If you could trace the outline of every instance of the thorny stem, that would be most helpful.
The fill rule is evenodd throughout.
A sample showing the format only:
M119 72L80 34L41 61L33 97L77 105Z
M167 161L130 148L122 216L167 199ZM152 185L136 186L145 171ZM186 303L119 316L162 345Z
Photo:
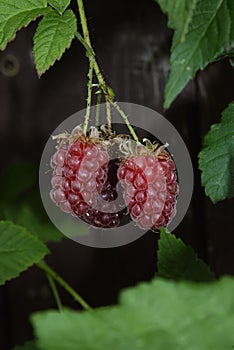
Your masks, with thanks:
M37 265L37 266L48 274L64 288L85 310L92 310L92 309L82 297L61 277L49 266L44 261L40 261Z
M107 126L109 131L111 131L111 111L110 104L107 100L106 105L106 110Z
M121 117L122 117L126 124L130 132L133 137L134 140L138 143L139 141L137 136L135 132L128 119L128 118L120 107L116 102L111 101L111 105L118 111Z
M97 100L96 111L95 120L96 128L98 128L99 124L100 107L101 99L102 95L100 94L102 93L98 93L97 96Z
M111 96L109 95L107 86L101 72L97 62L95 58L94 50L93 50L90 39L86 16L83 3L83 0L77 0L78 7L81 23L83 33L84 37L84 40L87 44L90 50L88 51L92 52L92 54L89 58L93 61L93 65L95 73L99 82L100 87L103 91L103 92L106 97L106 98L111 99Z
M79 40L84 47L85 47L87 54L88 57L94 56L95 55L91 48L90 47L86 42L82 36L79 32L76 32L75 35L78 40L78 42Z
M87 105L86 112L83 129L84 134L85 136L88 128L88 125L90 117L91 100L92 96L92 87L93 69L93 62L94 61L90 60L90 63L88 75L88 82L87 87L88 85L87 101Z
M113 91L106 84L100 69L97 62L95 58L95 54L91 44L87 22L86 16L84 8L83 0L77 0L78 7L81 23L84 38L82 38L80 34L76 33L77 38L85 47L90 60L93 64L93 68L99 83L100 88L103 92L107 103L111 104L119 113L122 117L128 127L131 134L136 142L139 142L138 138L129 121L123 110L119 107L117 103L113 101ZM110 119L107 119L107 123L111 125ZM107 118L111 117L110 116L109 110L107 114Z
M46 275L51 289L54 297L55 299L56 304L60 312L61 311L63 310L62 304L57 288L54 280L48 272L47 271Z

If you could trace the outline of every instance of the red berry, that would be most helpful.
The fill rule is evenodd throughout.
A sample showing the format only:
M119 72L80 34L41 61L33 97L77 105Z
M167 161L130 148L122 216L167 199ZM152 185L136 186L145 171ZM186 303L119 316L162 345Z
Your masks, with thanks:
M120 166L118 170L118 178L122 185L124 190L124 195L125 202L129 210L131 218L141 229L152 229L157 230L161 227L166 226L170 223L175 214L176 199L178 192L177 176L174 162L170 156L165 150L162 156L151 153L139 156L132 155L124 162Z
M104 144L100 142L94 144L83 136L68 145L61 145L51 159L51 166L53 169L53 175L51 181L52 189L50 193L51 199L65 212L81 218L90 224L99 227L114 227L120 225L120 220L123 215L123 209L119 212L115 213L116 209L111 206L111 202L117 198L116 185L118 181L117 176L117 166L115 162L109 160L107 149Z

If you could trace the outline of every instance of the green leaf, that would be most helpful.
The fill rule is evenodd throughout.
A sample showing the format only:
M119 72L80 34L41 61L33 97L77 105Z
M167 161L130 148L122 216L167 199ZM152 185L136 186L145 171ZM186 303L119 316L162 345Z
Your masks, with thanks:
M39 350L37 346L36 345L35 341L28 341L30 342L26 342L23 346L18 346L14 347L14 349L12 350Z
M0 285L4 284L6 281L16 277L22 272L27 269L32 265L40 261L49 252L46 246L37 239L32 235L24 228L14 224L8 221L1 221L0 224Z
M234 103L233 101L223 113L222 116L221 123L212 125L210 130L206 136L205 136L203 148L199 155L199 167L202 171L201 177L203 186L205 186L206 195L210 197L213 203L215 203L224 199L234 197Z
M54 7L61 15L69 5L71 1L72 0L50 0L49 3L52 7Z
M69 48L74 37L75 33L77 29L76 18L74 14L71 10L67 10L64 14L60 15L55 11L51 10L45 15L39 24L34 37L34 48L33 48L35 60L36 68L39 75L43 74L47 70L54 64L56 60L59 60L67 48Z
M13 40L15 36L16 31L27 25L38 17L45 13L47 5L47 0L0 0L0 49L4 49L9 41Z
M149 283L144 283L136 287L123 292L118 306L101 308L91 312L78 312L66 310L62 313L55 311L40 312L33 315L32 321L40 350L75 350L79 349L86 350L101 350L105 349L120 350L140 349L155 350L171 349L176 350L211 350L231 349L234 343L234 334L233 330L234 318L234 279L226 277L219 281L210 283L175 282L158 278Z
M165 108L168 108L172 102L185 86L195 75L199 69L204 69L207 65L220 57L228 48L231 49L234 43L234 2L231 0L215 0L211 1L197 0L196 6L186 19L189 23L188 30L177 29L178 25L171 20L172 24L176 27L176 32L175 37L180 36L178 32L187 33L184 37L184 41L174 40L174 44L172 48L171 57L171 70L168 83L166 89ZM175 12L169 12L171 6L167 5L168 9L168 14L175 17ZM172 3L184 4L184 0ZM185 28L184 22L181 20L182 28ZM166 6L165 4L164 11Z
M165 229L161 229L160 234L158 254L158 275L161 277L176 280L203 281L210 281L214 279L214 277L212 273L206 264L202 260L198 259L195 253L191 247L185 245L182 240L177 238L172 234Z
M169 17L168 22L168 26L173 29L175 30L176 40L174 37L174 42L177 41L182 42L185 40L185 37L188 31L188 27L190 22L191 21L193 12L196 6L196 4L198 0L181 0L177 1L165 0L156 0L159 4L163 12L165 12L168 16Z

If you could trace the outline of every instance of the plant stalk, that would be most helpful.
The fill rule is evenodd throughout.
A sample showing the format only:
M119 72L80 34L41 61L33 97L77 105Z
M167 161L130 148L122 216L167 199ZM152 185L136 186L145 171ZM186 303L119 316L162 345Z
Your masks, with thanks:
M37 266L48 274L64 288L85 310L92 310L91 306L89 306L85 300L61 277L48 265L44 261L40 261L37 265Z
M76 35L79 41L83 41L84 39L86 49L88 53L93 53L89 57L90 61L92 61L94 71L98 80L101 91L102 90L106 100L107 106L107 124L111 126L110 113L110 105L107 104L110 104L117 110L125 122L133 138L137 142L139 142L138 138L128 119L123 110L119 107L117 103L113 101L114 97L113 90L106 85L106 84L95 57L94 51L92 47L88 28L86 15L84 8L83 0L77 0L77 2L81 23L84 38L81 38L80 34Z
M88 128L88 127L90 116L91 103L92 95L92 88L93 70L93 61L90 59L89 61L90 63L88 75L88 81L87 88L88 86L87 101L86 113L85 117L83 129L84 134L85 136Z
M101 72L97 62L95 58L94 51L92 47L90 38L89 33L86 16L83 3L83 0L77 0L78 7L81 23L84 39L90 49L89 51L93 52L90 58L93 62L93 67L99 83L100 87L102 90L105 96L109 101L113 98L109 95L107 86Z
M110 102L106 102L106 110L107 126L109 131L111 132L111 111Z
M115 108L123 119L127 126L130 132L133 137L134 140L138 143L139 143L138 137L135 132L129 121L127 116L126 116L124 112L116 102L110 101L111 105Z
M57 288L54 280L48 272L47 271L46 275L51 289L56 303L57 307L59 310L60 311L64 310L63 309L62 304Z
M100 127L99 126L99 122L100 110L100 105L102 96L101 93L98 93L97 98L96 111L95 120L96 128Z

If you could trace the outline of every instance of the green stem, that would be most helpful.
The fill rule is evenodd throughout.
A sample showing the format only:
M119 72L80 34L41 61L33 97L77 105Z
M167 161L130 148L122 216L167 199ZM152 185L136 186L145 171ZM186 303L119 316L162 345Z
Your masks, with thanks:
M113 90L109 88L106 84L99 67L97 61L96 62L94 51L91 44L87 22L86 16L83 3L83 0L77 0L78 7L81 23L85 44L84 46L89 48L89 52L93 52L89 59L93 62L93 67L99 83L99 85L101 89L102 90L106 100L106 103L110 103L120 114L125 122L133 138L136 142L139 142L138 138L127 117L120 107L119 107L117 103L113 101L114 93L113 95ZM108 125L111 121L107 119L107 120ZM80 37L79 36L78 40L82 41Z
M90 57L95 55L91 48L90 47L86 42L79 32L76 32L75 35L78 40L85 48L87 53L87 56Z
M87 105L85 118L84 123L83 131L85 136L88 128L88 125L90 117L91 102L92 94L92 88L93 70L93 63L91 59L90 62L90 63L88 75L88 82L87 87L88 85L87 101Z
M92 47L90 38L89 33L86 16L83 3L83 0L77 0L78 7L81 23L84 39L84 40L88 46L91 52L93 53L90 58L93 62L93 65L95 73L99 82L100 87L103 91L104 95L108 98L111 99L111 96L109 96L108 89L106 84L99 67L97 62L95 59L94 55L94 51Z
M102 93L98 93L97 96L96 112L95 119L96 128L98 128L99 124L100 107L101 99L102 95L100 94Z
M85 310L92 310L92 309L80 295L64 280L49 266L43 261L40 261L37 265L38 267L47 273L64 288Z
M62 306L61 300L59 295L54 279L48 274L50 273L46 273L47 278L51 289L56 302L57 308L58 306L59 311L62 311L63 307Z
M107 100L106 102L106 110L107 126L109 131L111 131L111 111L110 104Z
M91 43L89 34L89 30L88 29L86 17L83 2L83 0L77 0L78 8L80 16L82 29L83 31L84 39L90 47L91 49Z
M128 118L124 112L116 102L110 101L112 102L110 102L112 106L116 109L125 122L130 132L133 137L134 140L138 143L139 143L139 140L135 132L128 119Z

